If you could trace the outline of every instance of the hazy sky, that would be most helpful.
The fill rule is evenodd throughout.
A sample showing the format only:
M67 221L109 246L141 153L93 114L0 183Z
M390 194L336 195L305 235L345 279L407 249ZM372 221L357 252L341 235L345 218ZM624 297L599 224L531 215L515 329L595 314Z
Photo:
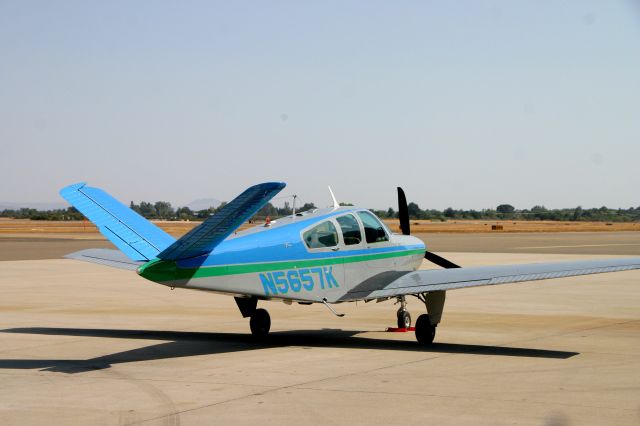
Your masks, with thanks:
M106 189L121 200L167 200L179 204L208 196L227 201L252 184L271 179L288 182L283 194L296 194L323 207L331 202L325 186L330 183L339 200L377 208L396 207L396 185L404 186L408 198L424 208L485 208L508 202L522 209L539 203L549 207L600 206L621 207L640 206L640 5L635 1L461 1L457 2L293 1L220 2L208 1L0 1L0 201L59 201L58 188L81 180Z

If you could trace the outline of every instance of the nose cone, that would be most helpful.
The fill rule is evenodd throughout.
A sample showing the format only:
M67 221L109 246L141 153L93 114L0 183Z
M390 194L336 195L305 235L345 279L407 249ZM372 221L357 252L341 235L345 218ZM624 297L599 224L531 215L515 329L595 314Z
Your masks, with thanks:
M426 245L422 240L418 238L413 236L408 236L413 240L413 244L417 245L421 247L421 249L426 250Z
M427 250L426 249L425 243L420 239L414 236L408 235L400 235L394 234L393 237L394 242L400 245L407 246L415 247L417 249L419 248L423 250Z

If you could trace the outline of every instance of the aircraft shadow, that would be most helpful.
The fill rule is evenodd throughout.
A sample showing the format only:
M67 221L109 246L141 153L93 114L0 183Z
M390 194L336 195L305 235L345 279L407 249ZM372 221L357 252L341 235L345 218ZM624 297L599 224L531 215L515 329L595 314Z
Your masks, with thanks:
M115 364L203 355L210 355L267 348L297 346L306 347L323 347L411 351L435 353L466 354L562 359L567 359L579 353L571 352L513 347L458 344L450 343L436 343L428 347L421 347L415 342L366 338L357 336L361 331L333 329L272 332L266 341L258 342L250 334L136 330L63 328L13 328L0 331L6 333L93 337L152 340L165 340L166 342L84 360L54 359L0 359L0 369L41 369L47 371L70 373L78 373L108 368Z

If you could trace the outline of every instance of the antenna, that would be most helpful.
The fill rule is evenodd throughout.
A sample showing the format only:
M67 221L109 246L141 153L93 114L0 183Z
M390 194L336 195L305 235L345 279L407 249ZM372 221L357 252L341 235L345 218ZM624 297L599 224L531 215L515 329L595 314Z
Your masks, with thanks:
M296 211L296 201L297 195L294 194L293 197L292 215L292 216L295 221Z
M339 204L330 186L328 186L329 191L332 198L333 203L333 207L334 209L338 209L339 208Z

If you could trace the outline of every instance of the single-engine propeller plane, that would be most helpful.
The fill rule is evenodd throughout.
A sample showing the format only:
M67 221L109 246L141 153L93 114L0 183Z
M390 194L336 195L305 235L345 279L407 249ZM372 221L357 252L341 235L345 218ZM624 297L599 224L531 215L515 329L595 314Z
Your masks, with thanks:
M177 240L100 189L80 183L63 188L59 194L97 226L100 232L120 250L90 249L70 254L70 258L136 271L143 278L168 287L210 291L234 296L242 316L250 318L250 331L260 338L269 333L271 321L267 310L257 307L258 301L274 299L303 304L321 303L340 316L331 305L346 302L396 299L401 304L397 314L398 328L409 328L412 318L406 308L406 296L415 296L425 304L427 313L420 315L415 324L416 339L422 344L431 344L443 313L446 291L469 287L511 283L635 269L640 269L640 258L630 258L461 268L457 265L427 250L423 241L410 235L410 224L404 192L398 187L399 214L401 235L392 233L384 223L367 209L339 206L332 194L334 207L298 213L241 231L237 229L285 187L285 183L269 182L252 186L182 237ZM424 258L444 269L418 270Z

